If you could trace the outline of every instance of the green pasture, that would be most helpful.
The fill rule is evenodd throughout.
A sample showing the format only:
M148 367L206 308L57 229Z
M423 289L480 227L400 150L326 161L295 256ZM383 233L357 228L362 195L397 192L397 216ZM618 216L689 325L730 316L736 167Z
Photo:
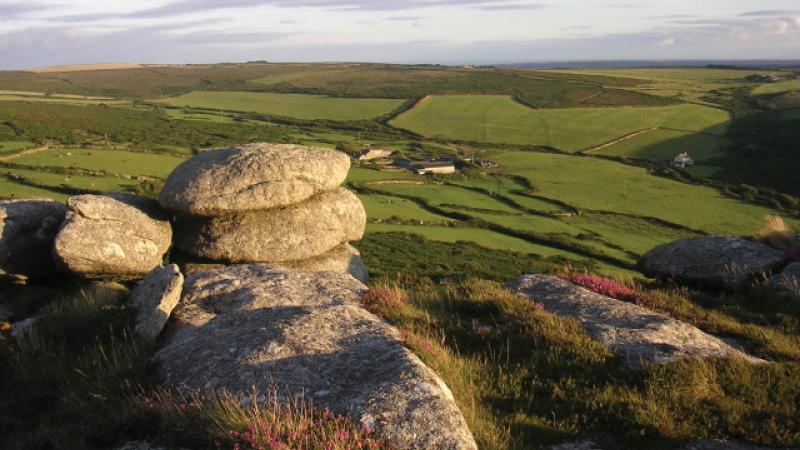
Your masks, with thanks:
M22 177L35 183L35 184L56 189L61 188L87 190L103 192L109 191L114 192L126 191L139 184L140 182L136 180L129 180L121 178L107 177L81 176L20 169L4 168L0 168L0 174L11 174Z
M65 201L70 195L46 189L21 184L2 175L6 173L6 169L2 168L0 171L0 199L18 199L38 197L41 198L51 198L60 201Z
M718 166L706 165L698 164L691 166L687 166L684 170L694 177L697 178L711 178L724 169Z
M384 184L380 185L371 185L372 189L390 193L423 198L435 206L448 205L454 205L465 208L471 208L509 213L519 213L516 209L488 195L458 187L441 184Z
M29 166L72 167L97 171L103 170L110 173L123 174L135 176L147 176L164 178L179 164L185 159L174 156L157 154L130 152L120 150L86 149L64 149L58 148L27 155L14 159L14 164L31 165Z
M775 94L800 90L800 79L794 79L774 83L764 84L754 89L752 93L756 95Z
M361 194L359 197L363 204L369 219L377 219L384 220L394 218L398 218L402 220L408 220L421 221L427 223L433 222L440 223L448 221L453 222L453 220L443 216L435 214L426 210L413 201L395 197L389 196L370 194Z
M653 127L663 127L693 132L723 133L730 115L724 111L695 104L685 104L657 107L576 108L568 109L532 109L515 102L509 96L434 96L427 98L411 110L402 114L390 123L395 126L432 137L468 141L551 146L566 151L584 150L605 143L634 132Z
M447 181L451 184L459 186L482 189L488 191L490 195L495 195L507 198L515 202L524 208L545 213L551 213L563 211L562 207L556 204L527 195L525 193L526 186L522 185L509 177L493 176L487 176L480 178L473 177L461 180L456 179Z
M415 177L412 173L406 170L399 169L381 170L366 168L355 166L350 168L348 175L347 180L351 182L358 182L367 183L376 181L397 180L402 180L411 179Z
M341 120L365 120L389 114L403 104L404 100L392 99L337 98L319 95L291 94L227 91L194 91L175 98L164 100L169 104L177 106L249 112L311 120L316 119Z
M0 91L0 101L9 101L35 103L53 103L64 104L87 105L109 105L118 106L131 104L130 100L116 99L105 97L94 97L74 95L57 95L55 94L47 95L40 93L29 93L27 92L21 93L13 91Z
M695 160L700 162L726 155L723 149L724 139L718 135L689 133L679 131L663 129L656 129L631 138L619 143L591 152L595 154L642 159L658 162L665 162L670 160L676 155L687 151Z
M168 117L178 120L195 120L231 124L236 123L233 117L227 114L217 113L202 112L176 108L164 108L164 111Z
M618 212L644 217L651 217L690 228L710 233L751 235L760 227L765 216L777 213L766 208L723 197L716 189L684 183L673 180L652 176L644 169L601 159L542 153L511 151L497 151L490 156L504 166L507 172L527 178L533 184L537 194L561 201L583 210Z
M0 141L0 154L8 154L16 152L34 146L33 142L27 141Z

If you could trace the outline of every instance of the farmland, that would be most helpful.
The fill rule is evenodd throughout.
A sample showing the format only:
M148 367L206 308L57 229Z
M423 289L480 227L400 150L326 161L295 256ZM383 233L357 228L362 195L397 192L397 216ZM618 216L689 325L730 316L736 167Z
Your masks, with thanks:
M649 128L658 127L684 131L722 134L729 117L724 111L697 105L681 105L642 108L634 107L604 108L532 109L513 101L510 97L498 96L432 96L392 121L392 125L432 137L468 141L547 146L570 152L588 149L634 132Z
M707 180L730 173L730 113L710 97L702 102L713 106L685 103L670 88L708 97L715 89L738 87L749 71L706 69L628 69L597 71L544 71L343 64L247 64L235 65L126 67L112 70L0 74L0 95L14 96L0 103L1 164L0 197L47 196L61 199L78 192L131 191L154 195L171 169L191 155L209 148L252 141L305 143L354 152L369 143L396 149L398 157L417 158L445 155L459 159L468 156L495 160L500 168L489 172L458 161L463 173L446 178L418 176L402 169L354 164L347 184L359 194L368 213L368 234L411 233L441 242L474 242L495 251L516 251L578 264L594 264L597 271L629 276L635 259L651 247L681 237L707 233L750 234L759 227L764 216L777 212L767 202L775 194L760 192L748 202L736 189L726 193L718 186L655 175L677 153L688 152L701 164L684 170L681 176ZM50 148L17 155L22 149L44 145ZM783 121L791 123L793 113L787 111ZM403 111L386 124L382 120Z
M402 105L403 100L383 99L370 99L336 98L318 95L265 93L243 92L204 92L196 91L174 98L166 100L169 104L177 106L187 106L213 110L224 110L248 112L291 117L301 119L357 120L368 119L388 114Z

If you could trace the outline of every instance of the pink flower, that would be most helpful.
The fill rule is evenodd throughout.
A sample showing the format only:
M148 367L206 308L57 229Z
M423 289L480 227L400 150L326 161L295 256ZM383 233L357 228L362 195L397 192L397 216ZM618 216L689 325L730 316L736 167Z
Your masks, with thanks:
M593 275L572 275L565 278L566 280L595 292L612 298L633 303L638 303L643 299L633 289L617 281Z

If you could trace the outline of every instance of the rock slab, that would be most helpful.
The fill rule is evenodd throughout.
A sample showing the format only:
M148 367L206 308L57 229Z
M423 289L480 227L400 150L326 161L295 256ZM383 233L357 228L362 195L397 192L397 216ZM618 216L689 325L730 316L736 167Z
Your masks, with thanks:
M55 269L51 256L55 238L68 210L64 204L48 199L21 199L15 200L0 201L0 274L22 275L34 279L46 278L54 273Z
M689 324L652 311L641 306L604 296L554 276L536 275L523 275L508 286L511 290L531 299L546 311L557 316L575 320L592 337L622 356L627 368L638 369L644 363L661 364L691 358L728 357L739 357L755 363L763 361L734 348L719 338L708 334Z
M172 232L168 218L155 201L125 194L109 194L105 195L81 195L68 199L69 212L55 240L54 254L57 264L63 269L86 278L140 278L161 265L164 256L171 244Z
M177 248L194 256L232 263L246 263L255 262L276 263L309 259L323 254L345 242L357 240L363 236L366 224L366 213L358 197L347 189L340 188L333 191L322 193L304 202L281 208L217 217L180 217L175 222L175 244Z
M303 201L317 194L334 189L344 182L350 166L349 157L341 152L298 145L257 143L204 152L180 164L168 178L160 194L161 204L167 209L179 213L197 216L214 216L286 206Z
M172 388L224 389L247 397L253 387L262 392L274 390L283 398L291 399L302 396L316 405L353 416L355 420L376 430L382 438L401 449L477 449L476 444L449 390L437 375L403 345L398 331L359 305L358 299L368 288L350 276L331 272L309 272L271 268L261 264L234 266L197 273L186 280L182 301L173 313L174 320L168 328L164 346L155 356L163 383Z
M135 331L138 336L147 340L155 340L163 329L171 313L180 299L184 278L177 265L173 264L164 267L156 268L137 284L131 295L130 300L136 312L135 317Z
M800 262L796 262L789 265L780 273L772 276L769 281L770 286L777 291L791 297L800 297Z
M766 275L782 267L784 263L784 254L763 244L735 237L723 236L708 236L680 240L654 248L641 257L638 263L639 270L648 277L670 279L682 283L701 286L734 289L743 285L757 277Z

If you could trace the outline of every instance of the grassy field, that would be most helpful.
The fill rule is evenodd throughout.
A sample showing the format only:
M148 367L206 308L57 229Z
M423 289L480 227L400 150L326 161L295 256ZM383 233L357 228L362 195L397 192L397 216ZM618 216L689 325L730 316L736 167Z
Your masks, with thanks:
M0 141L0 155L7 154L12 154L24 149L31 147L35 144L29 141Z
M757 230L765 216L775 211L723 197L717 190L652 176L643 169L603 160L563 155L528 152L498 151L490 155L505 166L510 173L526 177L534 186L537 194L561 201L584 210L612 211L645 217L652 217L693 229L710 233L733 234L751 234Z
M370 99L336 98L319 95L287 94L273 93L240 92L196 91L166 100L170 105L212 109L251 112L289 117L301 119L360 120L373 118L388 114L402 105L403 100L393 99Z
M727 112L698 105L689 104L658 107L581 108L542 110L532 109L515 102L508 96L433 96L424 100L414 108L393 120L392 125L431 137L469 141L552 146L561 150L573 152L590 148L643 129L661 127L693 132L702 131L717 134L723 133L725 124L729 118Z
M760 86L753 90L753 94L758 95L775 94L800 90L800 79L795 79L774 83L764 84Z
M598 75L612 77L620 77L644 80L665 80L677 82L694 83L701 82L705 83L718 82L744 81L744 78L755 73L780 76L783 72L777 71L767 71L740 69L691 68L626 68L622 69L574 69L547 71L549 72L585 75Z
M178 157L166 155L131 152L117 150L89 149L62 149L58 148L27 155L14 159L15 164L34 166L70 168L74 167L83 169L136 176L141 175L145 176L165 178L183 159Z
M631 138L624 141L592 152L594 154L643 159L655 162L665 162L670 160L675 156L683 152L688 152L696 161L701 162L711 159L724 156L724 138L717 135L689 133L664 129L656 129Z

